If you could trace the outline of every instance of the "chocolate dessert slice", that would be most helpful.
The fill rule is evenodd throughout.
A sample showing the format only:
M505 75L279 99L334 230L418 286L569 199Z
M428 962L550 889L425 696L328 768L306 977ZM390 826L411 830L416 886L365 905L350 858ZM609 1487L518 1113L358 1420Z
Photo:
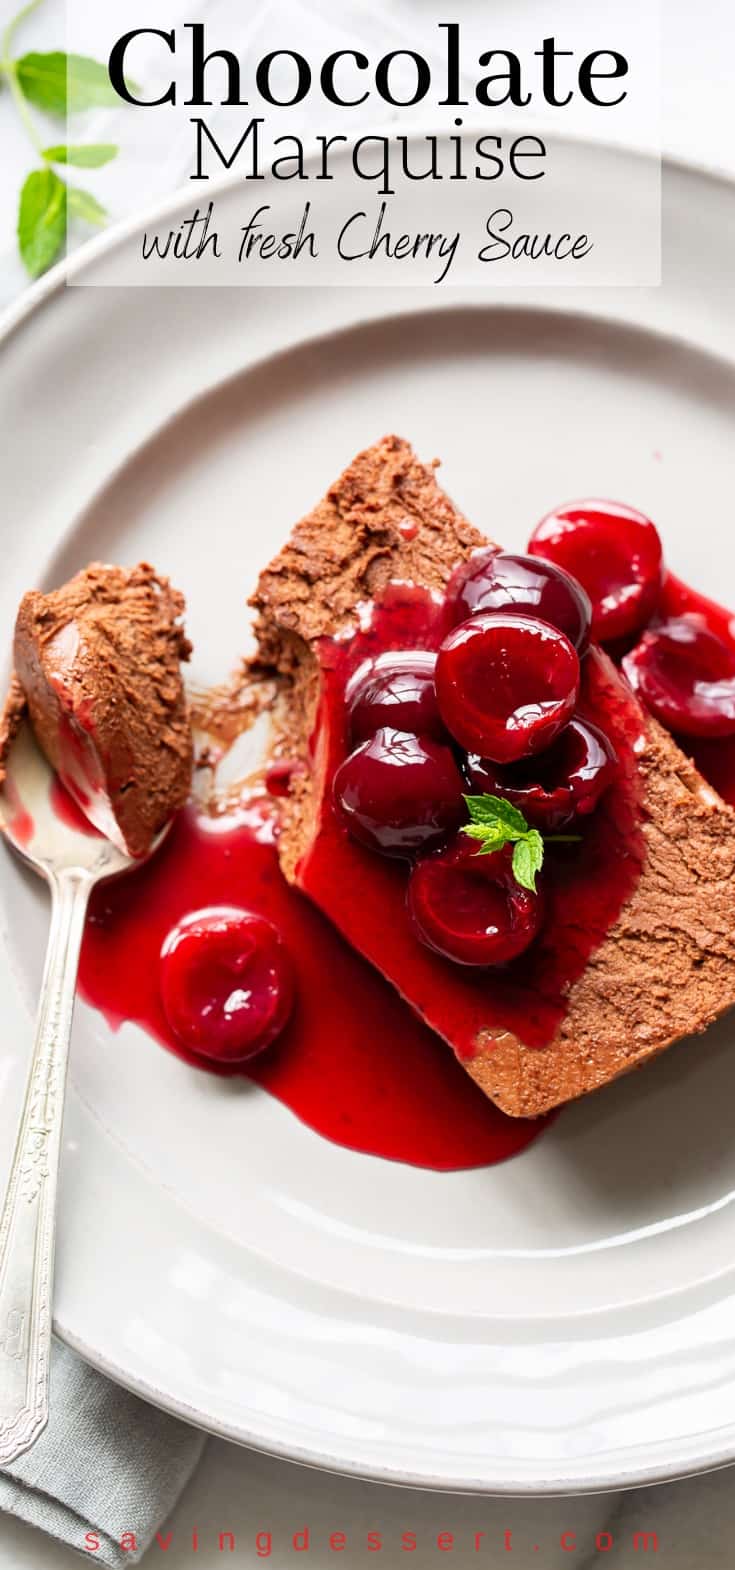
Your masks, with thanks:
M159 831L190 795L192 765L192 735L180 666L190 656L190 645L183 631L184 598L146 562L129 570L94 563L52 593L28 592L20 603L14 639L15 673L2 724L3 757L27 708L37 740L60 779L91 822L132 857L145 856Z
M253 673L278 677L273 756L292 766L290 795L284 800L279 848L282 868L451 1046L482 1090L511 1116L534 1116L603 1085L705 1026L735 1002L735 814L709 786L667 733L643 711L608 657L593 647L582 662L581 709L610 735L621 761L619 778L589 822L580 847L557 851L543 935L505 969L472 971L451 963L419 943L406 913L406 864L372 853L348 834L333 810L333 775L348 750L344 686L361 660L382 648L438 647L439 595L455 567L486 541L460 514L406 442L390 435L357 457L261 576L256 593L258 654Z

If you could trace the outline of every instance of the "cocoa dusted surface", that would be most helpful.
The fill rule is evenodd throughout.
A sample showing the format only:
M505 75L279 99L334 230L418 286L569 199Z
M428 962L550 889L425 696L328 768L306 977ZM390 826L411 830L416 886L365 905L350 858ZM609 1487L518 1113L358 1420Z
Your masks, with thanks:
M379 595L391 579L399 578L441 591L458 562L487 541L459 512L438 485L434 471L438 464L421 465L407 442L391 434L359 455L325 496L295 528L283 550L262 573L250 602L258 612L255 629L259 653L244 670L245 683L277 670L282 685L274 707L274 756L304 761L304 772L295 777L291 795L284 803L279 852L286 875L294 882L296 865L313 831L320 798L309 763L309 739L313 731L319 698L319 666L313 647L321 636L350 632L358 623L360 608Z
M54 769L60 766L62 753L61 726L70 715L92 741L116 823L131 856L145 855L159 830L189 797L192 769L192 734L180 666L192 650L183 630L184 598L146 562L131 569L93 563L60 588L46 594L34 590L24 595L17 617L14 644L15 677L0 728L0 745L4 759L23 712L23 699L38 740Z
M285 633L292 633L305 644L324 634L333 635L354 624L359 605L378 595L390 579L396 577L441 590L458 561L486 542L458 511L437 484L434 468L418 463L408 443L390 435L357 457L319 504L295 528L283 550L263 572L251 602L263 615L257 629L262 652L267 654L269 637L272 632L278 653Z
M641 770L645 862L636 890L569 994L567 1014L553 1041L544 1049L530 1048L511 1033L479 1032L475 1056L463 1064L484 1092L511 1116L535 1116L598 1087L648 1060L682 1036L699 1032L735 1002L735 813L714 792L667 734L641 711ZM309 761L309 743L319 698L319 671L314 646L320 636L343 632L356 624L360 604L378 594L390 578L401 578L431 588L441 588L455 565L485 540L461 515L438 486L433 468L419 464L407 442L390 435L357 457L325 497L294 530L289 542L262 575L252 602L258 611L259 673L277 670L282 688L275 712L274 752ZM286 875L298 882L297 866L313 835L323 781L305 768L293 798L285 802L280 854Z

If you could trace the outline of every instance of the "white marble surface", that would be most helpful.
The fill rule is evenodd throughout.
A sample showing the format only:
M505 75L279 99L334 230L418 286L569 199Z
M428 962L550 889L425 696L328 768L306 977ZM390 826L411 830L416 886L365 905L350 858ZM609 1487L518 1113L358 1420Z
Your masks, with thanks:
M303 1564L321 1569L336 1562L348 1570L374 1565L449 1563L457 1567L484 1564L590 1567L601 1562L616 1570L653 1562L674 1570L725 1570L735 1560L735 1499L731 1471L625 1495L552 1501L477 1501L412 1493L317 1474L243 1452L220 1441L211 1441L198 1473L162 1533L167 1549L153 1547L145 1563L165 1563L173 1570L220 1565ZM735 173L735 114L732 90L735 8L731 0L662 0L663 150ZM13 242L17 191L33 159L5 93L0 96L0 306L17 296L27 283ZM328 30L338 16L341 33L353 12L353 41L419 34L427 12L423 0L394 0L391 9L313 0L318 28ZM0 1570L72 1570L79 1557L6 1516L0 1523ZM58 46L64 35L64 0L46 0L19 37L21 47L46 49ZM523 20L536 33L547 21L549 0L493 0L492 18L497 37L512 12L515 32ZM83 181L120 216L135 209L136 187L104 171L83 173ZM284 28L290 11L303 29L305 8L295 0L270 0L248 8L248 27L255 29L277 9ZM487 27L488 8L478 0L455 0L450 12L470 28ZM87 138L115 139L115 110L87 118ZM641 0L598 0L598 9L611 17L635 16ZM162 177L170 190L186 177L180 156L173 153ZM635 1550L635 1531L657 1532L658 1555ZM90 33L70 39L76 48L93 50L94 4L89 0ZM197 15L209 9L224 15L234 0L199 0ZM293 1551L292 1536L310 1527L310 1551ZM235 1533L235 1554L218 1551L218 1533ZM417 1534L418 1550L413 1556L401 1547L401 1532ZM383 1551L369 1551L367 1532L381 1532ZM437 1533L454 1533L452 1551L437 1548ZM342 1532L347 1540L344 1549L329 1549L329 1534ZM15 10L14 0L3 0L2 22ZM648 120L637 140L651 137ZM74 0L75 25L80 19L80 0ZM475 1532L487 1533L475 1548ZM587 0L575 0L581 15Z

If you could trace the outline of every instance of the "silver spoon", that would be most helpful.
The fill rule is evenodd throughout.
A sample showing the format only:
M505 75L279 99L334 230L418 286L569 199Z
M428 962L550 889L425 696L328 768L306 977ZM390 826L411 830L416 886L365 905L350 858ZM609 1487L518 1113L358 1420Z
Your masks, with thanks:
M52 898L51 924L28 1082L0 1224L0 1466L8 1464L32 1446L47 1424L49 1411L49 1374L57 1183L67 1065L80 949L88 900L96 883L141 865L104 838L69 827L54 810L51 793L54 776L25 721L13 745L9 760L7 784L0 793L0 829L10 844L49 884ZM167 832L165 827L152 847L155 851Z

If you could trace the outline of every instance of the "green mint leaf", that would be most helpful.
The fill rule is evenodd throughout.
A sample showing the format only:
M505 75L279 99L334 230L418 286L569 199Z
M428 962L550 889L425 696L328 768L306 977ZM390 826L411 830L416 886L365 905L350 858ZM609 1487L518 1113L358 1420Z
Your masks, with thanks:
M92 225L102 227L105 223L108 215L106 210L91 193L76 187L68 187L68 209L70 216L74 217Z
M512 863L513 871L517 884L536 894L536 874L540 871L544 857L544 849L542 837L537 830L531 828L523 839L519 839L514 847Z
M43 149L43 157L47 162L56 164L90 168L101 167L114 159L120 150L116 144L59 145Z
M52 113L65 114L67 104L67 85L66 54L58 52L43 54L33 52L20 57L15 64L15 75L24 97L38 107Z
M95 107L119 105L120 100L110 80L107 66L88 57L59 51L46 53L29 52L14 62L15 75L25 98L39 108L53 114L63 115Z
M491 854L501 849L507 844L513 844L512 868L517 884L536 894L536 876L542 867L544 856L544 843L539 831L530 827L523 814L507 799L488 794L464 797L471 821L461 830L469 837L480 842L478 854Z
M18 219L18 239L21 255L27 270L32 278L40 276L54 261L63 247L66 235L67 190L64 184L49 167L31 173L26 180L21 191Z
M528 832L529 826L522 813L506 799L487 794L464 797L471 821L476 824L492 826L498 824L502 825L506 832L505 837L514 839Z
M467 836L480 842L482 851L487 852L493 852L502 848L508 842L506 833L501 825L471 825L464 825L463 831Z

